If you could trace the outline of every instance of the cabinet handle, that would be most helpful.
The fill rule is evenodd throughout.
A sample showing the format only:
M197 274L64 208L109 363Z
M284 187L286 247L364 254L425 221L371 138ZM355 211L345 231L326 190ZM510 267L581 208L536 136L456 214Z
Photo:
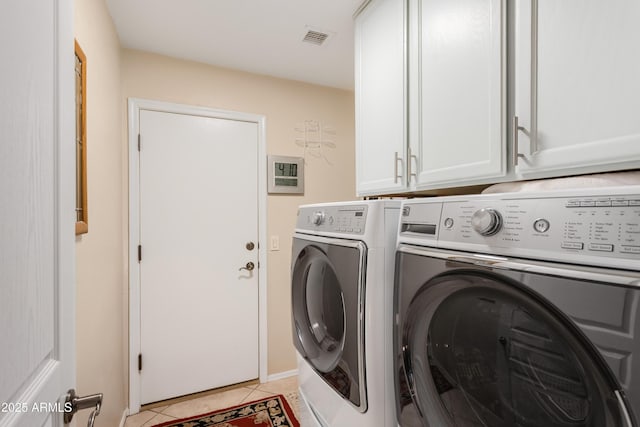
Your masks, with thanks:
M413 154L411 149L409 146L408 151L408 158L407 169L409 178L409 182L410 182L412 177L414 178L417 183L417 173L413 171L413 165L412 161L415 160L416 168L417 170L417 156Z
M399 161L402 166L402 158L398 156L398 151L393 154L395 155L394 160L394 183L398 183L398 179L403 177L402 173L398 174L398 169L399 171L398 165Z
M526 133L526 129L518 124L518 116L513 116L513 130L512 128L513 135L513 164L517 166L518 164L519 158L525 158L524 154L519 153L519 142L518 144L519 131L522 131Z

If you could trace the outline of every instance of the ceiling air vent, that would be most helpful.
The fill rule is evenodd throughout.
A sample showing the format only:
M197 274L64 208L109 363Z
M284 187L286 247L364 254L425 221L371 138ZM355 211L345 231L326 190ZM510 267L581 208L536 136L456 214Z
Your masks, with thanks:
M303 39L303 42L305 42L320 46L321 45L326 41L329 36L329 34L322 32L311 30L309 30L306 34Z

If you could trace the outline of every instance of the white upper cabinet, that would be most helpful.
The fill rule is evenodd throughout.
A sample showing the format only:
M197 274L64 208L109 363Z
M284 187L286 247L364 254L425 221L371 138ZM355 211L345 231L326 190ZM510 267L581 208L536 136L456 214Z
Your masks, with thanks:
M632 168L639 168L640 155L640 0L520 0L516 2L515 67L515 111L520 129L516 137L518 157L516 173L525 178L544 177Z
M356 138L357 190L359 195L385 194L437 189L524 179L541 178L640 168L640 0L634 0L397 0L372 0L356 18Z
M504 176L506 172L506 49L506 10L502 0L411 0L409 14L410 72L410 119L409 134L411 162L409 166L410 186L419 189L441 188L454 185L469 185Z
M406 15L405 0L372 0L356 18L355 25L355 65L356 141L356 191L360 195L390 193L406 191L406 153L407 149L406 88L407 72L406 68L405 29Z

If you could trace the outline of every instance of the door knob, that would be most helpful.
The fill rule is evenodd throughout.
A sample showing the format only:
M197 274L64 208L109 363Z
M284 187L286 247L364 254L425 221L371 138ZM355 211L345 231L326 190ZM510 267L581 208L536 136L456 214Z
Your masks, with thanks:
M250 251L254 249L255 248L255 244L252 242L248 242L246 245L246 249Z
M95 419L100 413L101 406L103 397L102 393L81 397L77 396L75 389L70 389L67 393L65 404L65 410L69 404L70 408L70 411L64 413L64 423L66 424L70 423L75 413L80 410L85 409L94 408L88 420L87 427L93 427Z
M251 271L255 268L255 264L252 262L247 262L247 264L239 269L239 271L244 270Z

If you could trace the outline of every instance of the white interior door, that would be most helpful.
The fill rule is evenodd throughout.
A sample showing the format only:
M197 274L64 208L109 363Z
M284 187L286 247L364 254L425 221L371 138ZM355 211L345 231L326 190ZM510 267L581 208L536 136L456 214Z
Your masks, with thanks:
M74 220L74 90L72 17L73 13L72 3L67 0L48 2L26 0L3 4L0 20L0 51L3 57L0 69L0 426L61 426L65 392L74 386L75 376Z
M141 148L139 156L140 232L141 255L140 270L140 342L142 366L140 373L141 404L153 402L257 378L259 373L258 334L258 124L254 122L147 110L141 110L139 118ZM244 268L249 263L253 263L255 270Z

